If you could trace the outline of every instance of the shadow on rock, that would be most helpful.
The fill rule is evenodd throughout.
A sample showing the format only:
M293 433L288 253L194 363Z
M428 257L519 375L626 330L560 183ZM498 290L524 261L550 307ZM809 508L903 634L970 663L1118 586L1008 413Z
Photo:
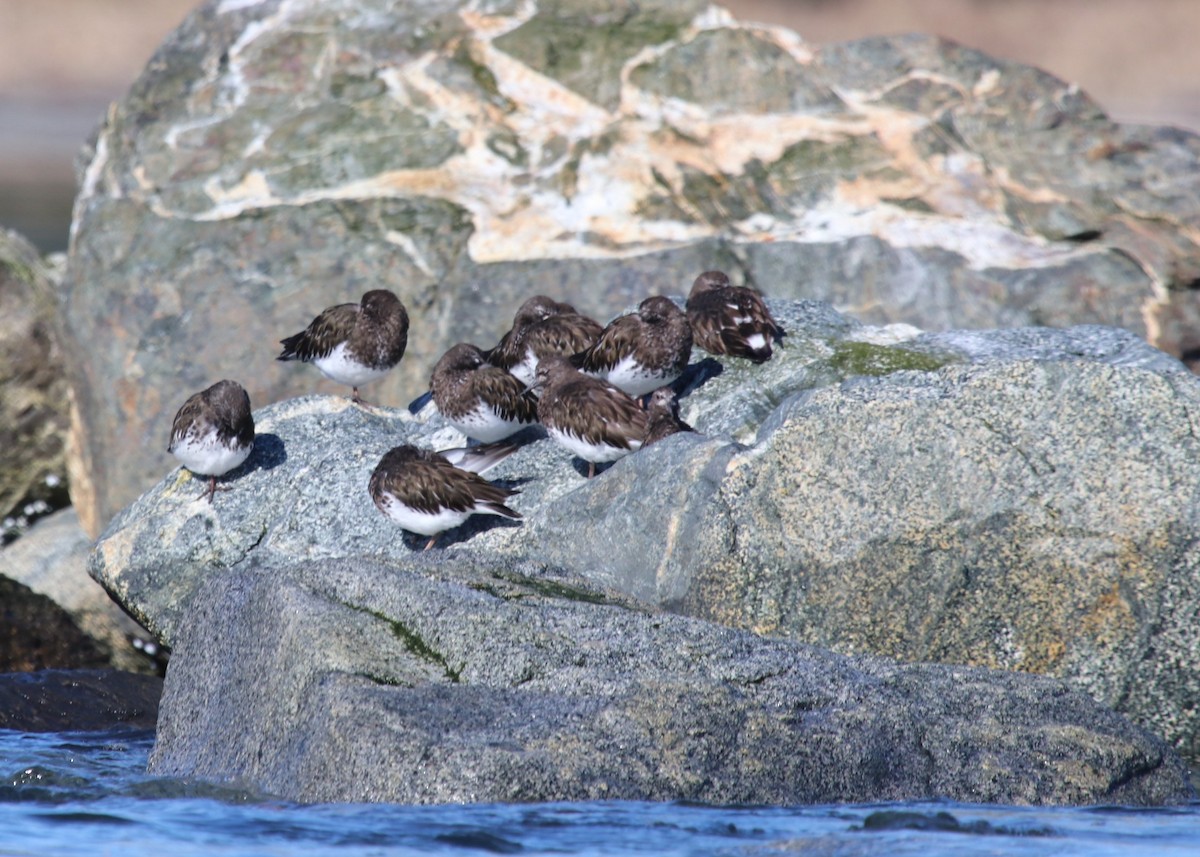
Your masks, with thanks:
M285 446L282 440L278 435L271 433L263 433L255 435L254 448L243 468L255 470L271 470L279 466L287 461L287 454Z
M675 381L672 386L676 390L677 398L681 399L698 389L710 380L724 373L724 365L713 357L707 357L703 359L690 365L680 378Z
M439 534L432 550L443 549L469 540L483 532L498 528L515 528L523 525L522 521L491 515L475 515L459 526L445 531ZM398 530L406 547L423 553L430 537L424 535L414 534L404 530Z

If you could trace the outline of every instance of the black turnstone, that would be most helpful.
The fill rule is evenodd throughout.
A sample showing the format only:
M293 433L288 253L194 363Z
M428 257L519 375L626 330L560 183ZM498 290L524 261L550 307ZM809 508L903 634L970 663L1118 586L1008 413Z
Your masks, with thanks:
M713 355L730 355L749 359L756 364L771 359L773 342L783 335L783 331L774 319L758 291L749 287L733 287L724 271L707 271L696 277L686 304L687 313L696 345Z
M439 453L403 444L392 449L382 457L369 480L369 491L376 506L405 530L430 537L424 549L432 548L440 533L460 525L473 514L491 514L519 520L522 516L504 504L509 497L519 492L492 484L475 472L457 467Z
M538 295L525 301L514 317L513 326L485 356L489 363L510 372L526 385L532 384L540 358L552 356L567 356L586 349L596 342L603 329L601 325L589 317L579 314L572 305Z
M354 403L362 403L359 393L360 386L380 378L399 363L406 349L409 320L404 306L396 295L386 290L374 290L364 293L360 303L340 304L326 308L301 332L282 340L283 352L276 358L281 361L298 360L312 363L331 380L352 387Z
M529 425L537 422L537 399L526 389L527 385L505 370L486 362L483 352L471 343L461 343L452 347L438 360L431 375L430 386L433 400L444 418L469 437L484 443L502 440Z
M216 479L240 466L250 454L254 446L255 430L248 394L238 382L222 380L187 399L174 418L168 449L191 473L209 478L208 488L196 498L207 496L210 504L217 489Z
M571 363L584 373L607 381L631 396L638 398L677 379L686 370L692 347L692 332L686 315L671 299L661 296L653 296L641 301L636 312L619 317L610 323L593 346L571 357Z
M596 463L614 461L639 449L646 434L647 416L636 400L612 384L578 372L565 357L549 357L539 362L535 384L542 391L538 401L538 416L552 440L589 463L589 478L594 476Z
M691 432L695 430L680 418L678 401L673 389L669 387L660 387L649 396L647 407L648 424L643 446L647 446L673 434L681 432Z

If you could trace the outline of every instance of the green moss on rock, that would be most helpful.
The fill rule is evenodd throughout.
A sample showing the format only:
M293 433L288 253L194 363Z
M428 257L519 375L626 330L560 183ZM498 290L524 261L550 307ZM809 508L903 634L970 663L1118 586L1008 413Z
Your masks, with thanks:
M842 340L833 345L833 353L827 360L828 364L845 377L854 376L881 376L901 371L916 371L927 372L934 371L958 361L951 356L865 342Z
M812 204L828 193L835 183L843 178L885 178L884 171L894 171L892 159L875 134L856 136L848 136L834 141L802 140L788 147L778 160L766 166L766 176L774 193L790 206Z
M405 647L410 653L421 659L442 669L451 683L460 683L461 679L460 671L450 666L443 655L429 646L420 635L403 623L374 610L350 604L344 604L349 608L366 614L388 625L392 633Z

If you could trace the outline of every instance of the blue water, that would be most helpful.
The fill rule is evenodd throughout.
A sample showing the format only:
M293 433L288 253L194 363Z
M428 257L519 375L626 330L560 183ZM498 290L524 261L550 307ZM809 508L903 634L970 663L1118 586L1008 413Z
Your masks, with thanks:
M0 855L309 855L505 854L608 855L856 855L1200 855L1200 802L1181 808L1138 810L1108 807L1076 809L1030 809L935 802L774 808L726 807L620 802L414 807L391 805L300 805L217 786L147 776L145 766L154 736L147 732L33 734L0 730Z

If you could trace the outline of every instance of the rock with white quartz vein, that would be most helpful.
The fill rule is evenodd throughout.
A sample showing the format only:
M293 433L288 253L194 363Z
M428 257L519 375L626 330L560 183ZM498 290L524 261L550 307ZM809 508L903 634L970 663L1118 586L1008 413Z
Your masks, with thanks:
M401 3L357 0L208 0L170 37L107 119L83 160L63 308L77 413L76 505L92 534L171 466L162 436L184 393L228 376L240 381L259 405L324 384L311 369L273 362L274 343L328 305L383 287L400 294L414 321L407 355L372 400L399 405L423 390L435 357L457 340L493 345L524 297L543 292L604 320L649 293L680 293L704 269L719 268L775 297L823 298L869 322L908 321L929 329L1099 322L1123 326L1176 356L1196 347L1198 259L1193 237L1200 200L1197 138L1175 130L1119 127L1079 90L1040 72L921 35L814 47L787 30L740 23L698 0Z

